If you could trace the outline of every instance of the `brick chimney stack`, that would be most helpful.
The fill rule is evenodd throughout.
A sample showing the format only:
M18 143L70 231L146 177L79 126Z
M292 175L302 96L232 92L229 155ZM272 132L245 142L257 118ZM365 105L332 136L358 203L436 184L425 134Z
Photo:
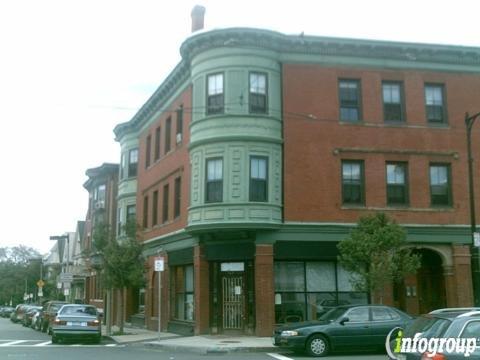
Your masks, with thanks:
M201 30L204 28L204 21L205 7L204 7L200 5L195 5L191 12L192 24L192 33L196 31Z

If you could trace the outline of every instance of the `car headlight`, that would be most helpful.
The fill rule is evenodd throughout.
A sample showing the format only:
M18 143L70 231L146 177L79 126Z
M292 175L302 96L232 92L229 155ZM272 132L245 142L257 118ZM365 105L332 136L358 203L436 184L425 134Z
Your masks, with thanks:
M282 331L281 334L281 336L289 337L290 336L297 336L298 334L298 332L296 331Z

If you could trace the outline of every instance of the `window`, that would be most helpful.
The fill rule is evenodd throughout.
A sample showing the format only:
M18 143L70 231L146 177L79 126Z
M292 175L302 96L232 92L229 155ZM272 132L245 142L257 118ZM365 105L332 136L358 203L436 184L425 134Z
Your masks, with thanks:
M207 77L207 114L218 114L224 112L224 86L223 73L213 74Z
M207 171L206 178L206 202L222 202L223 198L223 159L208 159L206 165Z
M249 74L249 101L250 113L267 113L267 74L254 72Z
M126 213L126 218L127 222L134 221L136 222L136 206L134 205L128 205L126 209L127 215Z
M143 210L143 227L146 228L148 227L148 206L149 208L148 200L148 196L146 196L144 197Z
M146 139L146 145L145 162L145 166L147 169L150 165L151 161L150 157L151 155L151 135L148 135Z
M125 153L123 153L121 154L120 169L120 175L119 173L120 180L124 178L125 174L126 166L126 158Z
M159 127L157 127L155 131L155 143L154 156L154 160L156 161L160 159L160 148L161 132L161 128Z
M180 216L181 202L181 177L177 177L175 180L174 187L174 218L176 218Z
M430 123L445 123L446 121L445 111L444 104L444 89L442 85L436 85L430 84L425 86L425 97L427 120Z
M173 306L171 308L171 317L176 320L193 321L194 319L194 270L193 265L187 265L185 266L178 266L172 267L171 278L171 302Z
M165 124L165 154L167 154L171 149L171 117L168 117Z
M399 320L400 318L399 314L395 312L395 311L388 308L380 307L371 307L372 315L372 320L375 321L384 321Z
M128 173L127 177L135 177L137 176L138 154L138 149L133 149L129 151L129 156Z
M335 306L353 304L366 304L368 300L366 293L354 291L349 279L353 276L333 261L275 261L274 266L275 306L275 317L276 323L284 323L318 319L322 315ZM348 284L343 284L344 280Z
M391 121L395 122L399 122L404 121L403 108L403 94L402 87L401 83L395 82L385 82L382 84L383 100L384 116L384 120L387 122Z
M169 217L169 212L168 214L169 208L169 184L165 184L163 188L163 202L162 221L163 223L167 222Z
M369 321L369 309L366 307L361 307L359 308L355 308L349 311L346 315L349 319L349 323L356 322L364 322Z
M363 161L342 161L342 195L344 204L355 204L360 205L364 204L364 190Z
M158 191L154 191L153 193L152 206L152 226L153 226L157 225L158 221Z
M120 206L117 210L117 235L121 235L123 233L122 228L123 230L122 218L123 220L123 208L121 207Z
M183 127L183 105L180 105L179 109L177 109L176 114L176 142L179 143L182 141Z
M406 205L408 202L407 169L407 163L387 163L386 167L387 177L387 205Z
M359 81L355 80L340 80L339 82L340 116L340 120L343 121L356 122L361 120L361 110L360 103L361 105L360 85Z
M450 166L447 164L430 164L430 183L431 205L434 206L448 206L452 204L452 198L450 182Z
M264 157L252 156L250 159L250 201L266 202L268 200L267 191L268 176L267 173L268 163L268 159Z
M100 184L102 185L97 186L94 191L94 200L97 202L103 202L105 201L106 193L106 185L104 184Z

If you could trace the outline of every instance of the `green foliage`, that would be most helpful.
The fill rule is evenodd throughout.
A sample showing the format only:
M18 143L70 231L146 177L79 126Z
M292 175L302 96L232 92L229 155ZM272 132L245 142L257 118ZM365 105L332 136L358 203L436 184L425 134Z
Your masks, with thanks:
M34 294L37 290L36 283L39 279L40 275L40 268L41 264L39 252L32 248L21 245L14 247L8 247L0 248L0 305L10 304L10 299L14 305L23 302L23 296L25 292Z
M128 222L124 227L126 237L120 241L115 240L111 230L108 225L101 223L97 225L94 230L93 239L94 245L97 251L101 253L103 258L103 273L106 288L111 289L122 289L128 287L136 287L143 286L145 269L144 264L144 259L142 255L142 247L136 238L136 226L135 222Z
M360 218L356 228L352 230L350 236L337 245L340 253L339 262L346 270L356 274L351 280L355 288L359 291L368 291L372 294L377 293L383 294L383 287L393 281L398 282L404 279L406 275L414 273L420 266L420 255L412 254L411 249L406 247L406 233L404 229L389 218L383 213L378 213L373 215Z

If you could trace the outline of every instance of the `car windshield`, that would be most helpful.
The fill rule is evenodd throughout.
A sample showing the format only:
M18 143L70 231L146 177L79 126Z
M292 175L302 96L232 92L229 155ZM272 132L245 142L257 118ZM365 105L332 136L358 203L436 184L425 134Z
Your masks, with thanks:
M410 326L406 328L405 333L405 337L414 337L414 334L421 333L423 338L441 337L446 330L450 326L451 321L447 319L433 317L421 316L414 321Z
M346 312L347 308L334 308L323 314L319 319L319 320L324 321L328 321L332 322L339 318L340 317Z
M59 314L62 315L83 315L96 316L97 314L96 308L95 308L91 306L65 306L60 310Z

